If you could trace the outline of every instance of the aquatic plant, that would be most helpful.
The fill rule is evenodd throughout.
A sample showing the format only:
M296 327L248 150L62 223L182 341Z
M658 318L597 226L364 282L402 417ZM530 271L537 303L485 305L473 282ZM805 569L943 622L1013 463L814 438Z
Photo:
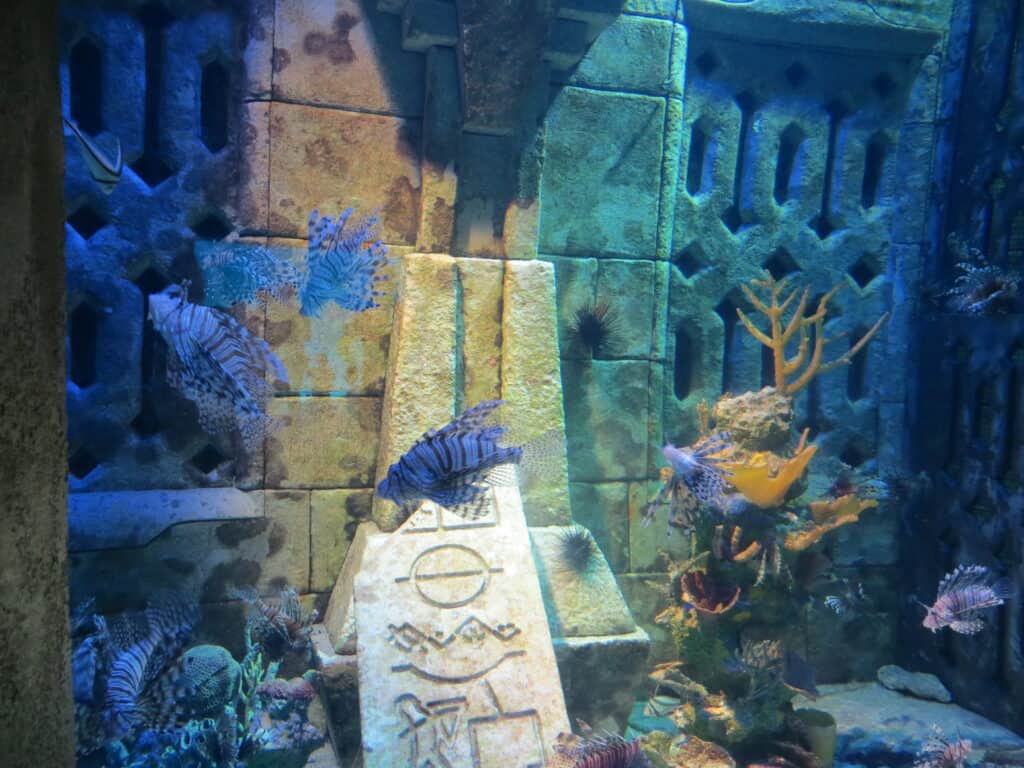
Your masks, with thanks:
M806 444L809 431L805 429L791 458L783 460L768 452L756 452L747 456L740 462L728 462L721 465L730 473L728 480L744 497L761 508L770 508L782 505L790 489L802 476L810 461L817 451L817 446Z
M579 306L573 313L568 330L572 339L596 358L617 342L619 334L619 326L616 314L607 302L591 302Z
M741 285L741 290L756 310L768 318L770 330L763 332L739 307L736 312L744 326L753 337L772 351L776 391L792 396L807 386L814 377L851 363L853 357L864 348L888 317L888 312L884 313L868 331L842 355L826 364L822 362L824 347L831 340L825 337L824 326L829 303L841 286L837 285L820 298L815 312L804 316L810 288L805 288L794 310L787 321L786 315L800 290L795 288L780 304L780 296L787 288L788 277L778 281L766 270L763 279L751 281L751 286ZM794 341L798 344L796 354L790 358L785 357L787 346ZM767 293L767 298L760 297L753 291L754 287ZM812 328L814 339L812 348L810 338Z
M586 573L591 566L596 562L599 552L597 545L589 531L581 525L574 525L560 530L558 541L560 561L570 570L578 574Z

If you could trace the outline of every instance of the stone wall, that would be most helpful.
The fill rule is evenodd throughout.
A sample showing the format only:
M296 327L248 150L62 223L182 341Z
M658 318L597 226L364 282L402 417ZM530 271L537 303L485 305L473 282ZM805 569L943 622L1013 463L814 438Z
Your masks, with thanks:
M65 437L66 421L63 402L62 291L63 274L60 186L54 183L62 173L55 11L55 3L12 2L5 6L7 17L0 33L0 78L4 83L0 100L0 226L4 232L3 281L0 291L0 313L5 331L0 349L6 362L0 374L0 484L4 491L3 526L0 544L0 640L5 651L0 662L0 747L4 765L16 768L44 765L62 768L74 765L67 617Z

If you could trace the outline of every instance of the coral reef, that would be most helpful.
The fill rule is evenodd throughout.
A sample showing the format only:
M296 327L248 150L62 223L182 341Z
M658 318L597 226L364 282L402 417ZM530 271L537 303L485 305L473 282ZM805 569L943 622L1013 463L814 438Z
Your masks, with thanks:
M782 451L789 440L795 415L791 398L772 387L765 387L756 392L748 392L733 396L727 394L719 398L711 410L711 417L715 420L716 428L731 433L736 442L754 451Z
M842 355L826 364L822 362L824 347L830 340L825 335L824 327L829 303L841 286L836 286L820 298L815 312L805 315L810 288L805 288L789 319L784 319L800 289L795 289L780 303L780 296L787 288L787 277L777 281L767 270L762 280L752 280L751 286L741 286L743 293L756 310L769 319L768 333L762 332L741 309L737 308L737 313L744 326L753 337L772 351L774 365L775 389L780 393L791 396L806 387L814 377L851 363L853 357L866 346L889 316L885 312L868 331ZM786 348L794 340L798 345L796 355L787 359ZM767 299L758 296L752 288L760 289L767 293ZM810 337L813 329L813 343Z
M750 454L741 462L728 462L721 466L730 473L728 480L745 498L762 508L773 508L783 503L792 487L802 476L810 461L818 450L816 446L806 444L808 433L805 429L791 458L784 460L769 452L755 452Z
M789 551L802 551L816 543L829 532L845 525L857 522L864 511L878 506L878 501L874 499L859 499L851 493L835 499L813 502L809 506L812 520L811 524L786 533L783 545Z

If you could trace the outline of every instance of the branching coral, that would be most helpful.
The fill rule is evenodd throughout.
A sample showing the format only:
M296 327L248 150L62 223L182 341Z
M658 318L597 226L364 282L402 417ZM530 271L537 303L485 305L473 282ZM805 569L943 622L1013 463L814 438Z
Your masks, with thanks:
M809 506L814 525L788 532L785 537L783 545L789 551L802 551L819 541L827 533L846 524L857 522L861 513L868 509L879 506L875 499L862 500L850 493L833 500L813 502Z
M779 465L773 454L766 452L753 453L744 462L730 463L722 463L722 468L730 473L727 479L744 497L761 508L771 508L783 503L790 488L800 478L817 449L814 445L805 445L808 433L805 429L792 457Z
M829 302L840 289L838 285L820 298L816 310L805 317L809 288L805 288L795 309L787 321L785 317L799 291L795 289L780 303L779 299L786 287L787 278L778 281L766 271L764 279L752 281L751 286L767 291L767 299L758 296L751 287L741 286L742 291L757 311L769 319L769 329L767 333L759 329L741 309L737 308L737 313L744 326L759 342L772 350L774 366L776 390L790 396L805 388L814 377L850 363L853 357L864 348L888 317L887 312L846 352L831 362L823 363L824 346L832 340L825 337L824 326ZM793 340L798 342L796 354L791 358L786 358L786 348ZM814 329L813 350L809 330Z

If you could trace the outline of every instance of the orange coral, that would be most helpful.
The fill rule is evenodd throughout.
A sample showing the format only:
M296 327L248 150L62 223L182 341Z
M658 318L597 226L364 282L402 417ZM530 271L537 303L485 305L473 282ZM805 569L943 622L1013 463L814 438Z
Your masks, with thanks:
M857 522L862 512L879 505L875 499L860 500L851 493L833 500L814 502L809 505L814 524L810 527L786 533L783 545L789 551L802 551L819 541L826 534L844 525Z
M806 446L807 430L805 430L793 455L790 459L782 461L769 452L757 452L752 454L742 463L723 463L721 468L730 473L726 478L744 497L761 508L775 507L783 503L790 488L803 474L808 464L817 451L817 446ZM776 465L774 473L772 464Z
M829 363L822 363L824 346L831 340L825 337L824 325L829 303L839 289L838 285L820 298L816 310L805 318L809 289L805 288L795 310L788 320L784 322L784 317L799 291L795 288L780 304L779 299L786 285L787 278L778 281L766 271L764 279L751 281L751 285L767 291L768 300L760 298L748 286L741 286L742 291L757 311L765 315L769 321L768 333L759 330L743 311L737 307L737 314L745 327L759 342L772 350L773 355L776 390L790 397L808 385L815 376L850 363L852 359L870 340L888 317L887 311L848 351ZM799 332L797 352L794 357L786 359L786 347L794 340ZM814 327L814 342L811 350L809 330Z

